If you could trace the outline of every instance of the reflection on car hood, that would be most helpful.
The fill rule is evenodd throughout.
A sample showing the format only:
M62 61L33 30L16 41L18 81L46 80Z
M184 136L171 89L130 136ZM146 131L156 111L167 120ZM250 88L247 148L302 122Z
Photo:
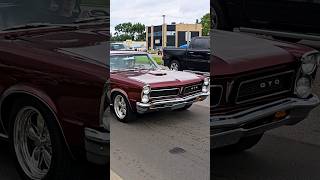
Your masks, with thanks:
M59 52L71 55L72 56L76 56L82 58L88 58L96 61L102 63L106 63L108 53L107 55L107 53L106 49L108 48L109 44L110 43L104 42L96 45L80 47L72 48L62 48L58 49L58 53Z
M241 72L259 69L292 62L296 60L296 57L300 56L304 53L313 49L304 46L290 43L286 43L278 41L274 41L240 33L229 32L221 31L213 31L213 44L211 44L213 47L213 63L211 64L214 75L221 75L241 73Z
M56 52L61 53L65 55L85 59L90 59L97 62L106 64L107 54L107 48L109 47L109 43L107 43L107 29L102 29L99 25L98 28L88 29L81 29L73 31L63 31L47 33L39 33L38 35L28 36L23 36L19 37L19 40L23 40L23 42L32 43L33 48L37 48ZM100 30L95 30L100 27Z

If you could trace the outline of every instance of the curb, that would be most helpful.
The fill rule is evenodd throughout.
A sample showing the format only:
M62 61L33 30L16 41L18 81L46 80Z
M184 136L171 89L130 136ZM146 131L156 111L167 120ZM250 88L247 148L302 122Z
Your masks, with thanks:
M119 175L114 172L115 171L110 170L110 180L123 180Z

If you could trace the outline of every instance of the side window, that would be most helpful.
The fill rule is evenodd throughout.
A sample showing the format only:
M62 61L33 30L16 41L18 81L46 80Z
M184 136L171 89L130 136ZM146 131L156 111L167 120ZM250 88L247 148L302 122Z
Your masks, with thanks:
M193 49L197 49L198 47L197 43L199 43L197 41L199 40L195 38L194 40L193 38L190 44L190 48Z
M194 38L190 45L190 48L193 49L210 49L209 40L204 38L196 38L195 40Z

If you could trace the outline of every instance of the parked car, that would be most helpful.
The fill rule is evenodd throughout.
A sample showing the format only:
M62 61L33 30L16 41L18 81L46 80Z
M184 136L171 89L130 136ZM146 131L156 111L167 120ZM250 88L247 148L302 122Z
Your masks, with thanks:
M47 23L19 24L28 22L25 16L20 16L24 8L17 4L10 6L6 4L7 9L2 7L0 14L6 13L11 21L5 22L6 18L1 20L0 28L0 138L8 140L12 151L17 169L23 179L64 179L68 177L73 161L88 161L105 166L109 160L109 134L108 123L103 115L109 104L105 97L110 76L106 60L107 54L106 49L109 45L107 41L109 33L107 18L91 18L78 20L72 23L73 19L67 18L68 25ZM32 15L35 21L37 17L43 21L45 17L34 14L27 8L25 14ZM13 11L16 7L21 11ZM12 27L8 26L11 22Z
M189 45L190 44L186 44L179 46L179 48L187 49Z
M300 0L301 1L283 0L261 0L257 1L253 0L211 0L212 24L215 29L230 30L236 27L240 27L253 28L261 30L268 30L261 33L274 34L275 37L285 40L293 41L297 41L300 39L286 33L313 34L319 34L320 30L320 25L316 19L320 19L320 2L316 1ZM279 32L288 32L280 34ZM275 32L270 32L270 30Z
M163 53L163 57L164 65L168 67L172 70L180 71L185 70L195 71L206 72L210 72L210 37L194 37L191 41L189 46L185 49L181 48L164 48Z
M210 119L211 131L211 147L216 150L220 150L226 152L230 152L242 151L250 148L257 144L266 131L285 125L294 125L306 118L311 110L319 105L319 99L316 95L312 93L312 85L318 68L318 64L320 56L319 52L311 48L305 46L258 38L244 34L217 30L212 32L213 40L213 49L211 69L211 115Z
M109 48L113 51L125 51L132 50L123 43L111 43L111 48Z
M149 112L163 110L185 110L191 107L193 103L206 99L209 94L209 79L202 76L186 72L180 72L167 70L160 68L154 60L147 53L141 52L129 51L125 52L121 51L113 51L110 58L111 78L111 93L109 96L111 100L112 110L119 121L128 122L135 119L137 114L143 114Z

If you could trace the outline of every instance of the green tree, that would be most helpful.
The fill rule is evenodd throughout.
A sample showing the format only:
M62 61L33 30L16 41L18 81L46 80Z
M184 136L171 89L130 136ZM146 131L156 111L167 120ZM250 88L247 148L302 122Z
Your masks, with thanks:
M115 31L116 31L114 35L113 39L121 39L125 38L133 40L144 41L145 39L146 32L145 31L145 25L141 24L142 23L137 23L133 24L129 22L127 23L122 23L115 26Z
M210 32L211 24L211 20L210 13L208 13L204 15L201 19L201 23L203 28L202 33L203 36L208 36Z

